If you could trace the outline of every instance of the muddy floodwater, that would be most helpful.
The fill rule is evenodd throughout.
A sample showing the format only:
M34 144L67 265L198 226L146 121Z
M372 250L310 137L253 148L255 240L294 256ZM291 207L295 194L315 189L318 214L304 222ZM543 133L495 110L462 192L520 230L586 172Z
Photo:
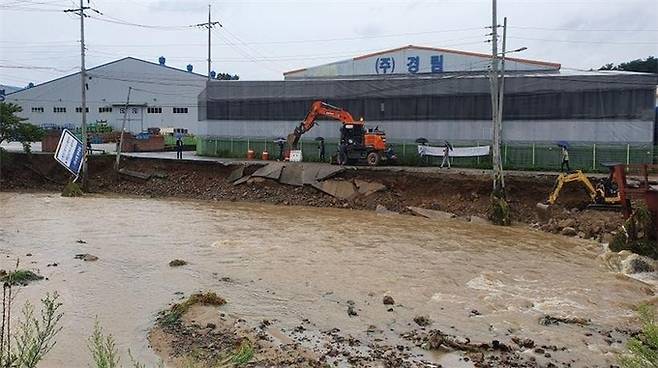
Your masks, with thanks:
M86 367L91 362L85 345L96 318L115 338L126 363L128 348L141 361L151 364L159 361L146 339L157 312L184 295L200 290L213 290L229 301L222 309L254 325L266 318L284 335L307 318L319 331L336 328L365 342L374 338L371 326L375 326L377 338L395 345L401 333L417 328L412 321L415 315L429 315L433 327L478 341L509 340L510 333L534 339L537 343L568 348L574 366L610 366L622 344L586 335L593 330L625 328L634 324L632 307L651 298L652 286L609 271L599 259L599 244L532 231L524 227L501 228L453 220L433 221L410 216L380 215L373 212L222 202L203 202L96 196L72 199L53 194L0 193L0 269L10 269L18 257L23 268L35 269L48 278L21 289L18 301L37 301L45 292L58 291L64 307L63 330L43 367ZM591 327L564 324L544 327L537 322L543 315L591 319ZM455 355L428 354L429 358L450 367ZM74 259L75 254L90 253L100 258L95 263ZM391 312L382 304L383 295L393 295L396 304ZM168 261L177 258L188 261L188 266L169 268ZM358 316L347 316L348 300L353 302Z

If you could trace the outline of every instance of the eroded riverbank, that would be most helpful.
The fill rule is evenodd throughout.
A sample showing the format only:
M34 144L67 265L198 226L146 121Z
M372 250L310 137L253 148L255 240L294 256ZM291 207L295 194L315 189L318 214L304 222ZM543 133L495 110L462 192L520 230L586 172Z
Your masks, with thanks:
M182 201L94 195L75 199L61 198L58 194L0 193L0 250L4 256L0 268L8 268L17 259L49 278L22 289L19 300L36 300L47 291L58 290L64 304L64 328L44 367L87 367L86 337L91 333L95 316L117 339L122 354L130 348L138 359L152 364L159 359L148 346L147 334L154 324L156 314L170 303L199 290L212 290L228 300L222 312L255 328L268 319L272 333L294 341L301 325L307 338L299 343L316 355L329 354L332 336L322 332L340 329L339 336L359 340L363 352L371 344L408 347L419 360L440 362L443 355L422 351L405 333L422 331L413 318L426 315L432 321L427 330L436 329L480 343L500 342L513 345L512 337L532 339L537 346L558 347L547 356L532 349L523 353L535 358L540 366L568 362L575 367L610 366L630 331L637 328L633 308L641 302L655 302L654 287L610 271L598 257L601 248L594 242L553 235L521 227L503 228L454 220L428 220L410 216L380 215L373 212L246 203ZM558 323L545 326L538 322L545 315L582 318L589 321L586 325ZM96 263L73 259L82 252L100 257ZM189 264L174 269L167 264L177 257ZM385 294L394 297L394 305L383 305ZM348 315L350 305L357 315Z

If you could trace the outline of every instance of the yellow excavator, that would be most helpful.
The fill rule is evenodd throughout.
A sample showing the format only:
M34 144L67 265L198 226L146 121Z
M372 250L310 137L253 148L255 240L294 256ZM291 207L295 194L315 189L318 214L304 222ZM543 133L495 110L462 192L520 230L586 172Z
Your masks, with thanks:
M609 177L600 180L595 186L581 170L578 170L566 173L560 173L557 179L553 190L549 195L547 203L553 205L557 200L561 190L565 184L573 182L579 182L584 186L592 202L588 207L593 208L617 208L622 203L614 176L614 165L606 165L609 169Z

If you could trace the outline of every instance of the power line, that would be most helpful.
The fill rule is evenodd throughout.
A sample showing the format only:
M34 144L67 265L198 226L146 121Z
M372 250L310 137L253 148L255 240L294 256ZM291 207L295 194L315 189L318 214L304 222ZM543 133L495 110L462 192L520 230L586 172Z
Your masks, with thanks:
M195 25L181 25L171 26L153 25L137 23L127 21L114 17L112 17L106 14L103 14L104 17L93 16L89 16L89 18L100 21L110 23L141 28L163 30L179 30L190 29Z
M587 44L603 44L626 45L656 45L656 42L635 42L631 41L627 42L603 41L596 41L574 40L569 40L547 39L540 38L518 37L509 37L514 39L535 41L550 42L566 43Z
M515 29L533 30L550 31L578 32L658 32L658 29L598 29L576 28L554 28L546 27L524 26L510 26L510 28Z

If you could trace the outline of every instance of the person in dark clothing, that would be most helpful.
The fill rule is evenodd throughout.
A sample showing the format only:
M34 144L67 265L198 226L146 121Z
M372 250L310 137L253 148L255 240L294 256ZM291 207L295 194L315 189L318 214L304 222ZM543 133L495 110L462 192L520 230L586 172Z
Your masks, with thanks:
M87 139L86 143L87 147L86 146L87 152L87 154L91 155L92 153L92 147L91 136L88 136Z
M320 140L319 143L318 149L319 153L319 158L321 162L325 162L325 145L324 140Z
M278 140L277 143L279 147L279 161L284 161L284 149L285 141L283 140Z
M341 165L346 165L347 163L347 146L345 143L341 143L339 146L338 164Z
M176 141L176 145L177 159L182 159L183 143L181 138L179 136Z
M570 172L569 159L569 154L567 146L562 145L561 155L562 159L561 166L561 171L564 172L564 169L566 165L567 172Z

